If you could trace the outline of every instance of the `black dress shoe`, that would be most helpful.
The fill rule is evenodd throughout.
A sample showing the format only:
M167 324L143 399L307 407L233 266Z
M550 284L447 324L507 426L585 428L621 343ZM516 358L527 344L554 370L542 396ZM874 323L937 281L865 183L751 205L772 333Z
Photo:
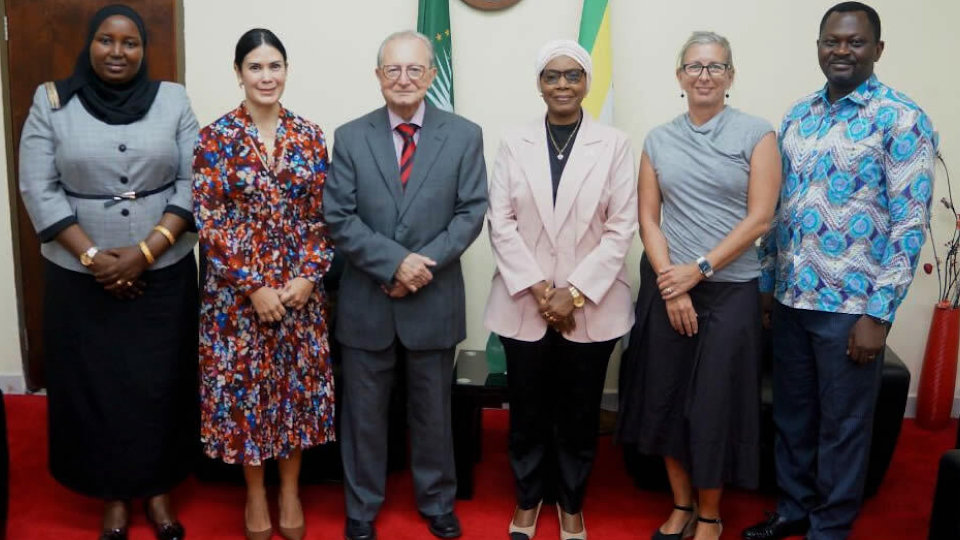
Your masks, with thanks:
M148 522L152 527L157 540L183 540L185 537L185 529L181 523L175 520L170 522L158 523L153 517L146 500L144 506L145 514Z
M99 540L128 540L127 527L122 527L124 528L106 529L102 530L100 535Z
M451 512L434 516L424 516L428 521L428 528L435 537L447 539L460 537L462 533L460 524L458 518Z
M356 520L347 518L346 522L344 535L346 540L376 540L376 533L372 523L373 522Z
M749 540L773 540L785 538L791 536L800 536L806 534L809 528L809 520L805 518L804 519L791 521L787 520L775 512L769 513L767 520L745 529L742 533L743 538Z

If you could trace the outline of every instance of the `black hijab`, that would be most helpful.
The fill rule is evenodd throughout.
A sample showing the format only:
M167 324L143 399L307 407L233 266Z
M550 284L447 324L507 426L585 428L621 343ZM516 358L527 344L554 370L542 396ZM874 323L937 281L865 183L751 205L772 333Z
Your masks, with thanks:
M86 43L76 62L73 74L68 78L55 82L61 106L65 105L74 95L78 95L86 110L95 117L108 124L115 125L129 124L138 121L147 114L159 90L159 81L149 80L146 57L147 34L143 20L138 13L128 6L117 4L101 8L90 21ZM144 52L144 56L138 72L131 81L118 85L105 83L93 70L90 59L90 47L98 29L105 20L116 15L120 15L134 22L139 31Z

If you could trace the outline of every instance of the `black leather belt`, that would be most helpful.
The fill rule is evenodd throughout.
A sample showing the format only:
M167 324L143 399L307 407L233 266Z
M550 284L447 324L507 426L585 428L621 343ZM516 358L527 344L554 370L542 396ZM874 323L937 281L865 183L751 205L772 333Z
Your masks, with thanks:
M143 191L130 191L115 195L105 195L83 194L70 191L65 189L64 192L71 197L83 199L101 200L105 200L104 207L110 207L124 200L133 200L156 194L167 190L174 186L176 182L171 182L157 188Z

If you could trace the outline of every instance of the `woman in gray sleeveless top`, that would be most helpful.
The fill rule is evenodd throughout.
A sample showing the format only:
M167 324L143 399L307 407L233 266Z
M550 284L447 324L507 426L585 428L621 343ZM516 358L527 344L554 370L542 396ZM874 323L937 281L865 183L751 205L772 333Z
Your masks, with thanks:
M755 488L758 479L760 322L757 280L760 268L754 242L768 229L775 209L780 184L780 160L771 124L727 106L724 99L735 74L728 40L711 32L695 32L682 48L676 74L689 110L650 132L645 142L639 177L640 230L645 252L641 262L641 287L636 306L636 321L621 368L622 401L619 434L624 443L636 444L641 452L664 456L674 498L674 511L653 535L654 539L679 539L695 535L697 540L718 538L722 529L718 507L724 483Z

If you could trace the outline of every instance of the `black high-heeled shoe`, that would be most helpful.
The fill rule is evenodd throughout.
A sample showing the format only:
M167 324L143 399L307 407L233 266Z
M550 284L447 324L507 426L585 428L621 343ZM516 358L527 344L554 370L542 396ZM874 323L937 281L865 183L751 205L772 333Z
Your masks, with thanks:
M149 504L149 498L144 501L144 509L147 521L152 527L157 540L183 540L185 537L185 529L179 521L174 520L169 522L161 523L157 522L152 515Z
M696 525L698 519L696 515L694 506L685 506L675 504L674 509L693 514L684 526L681 532L670 534L664 533L659 530L655 531L650 540L681 540L687 538L693 537L695 533Z
M127 527L122 528L106 529L102 530L98 540L128 540L128 536Z
M717 518L708 518L698 516L697 521L702 523L713 524L718 525L719 529L718 536L722 535L723 528L722 521L719 517Z

